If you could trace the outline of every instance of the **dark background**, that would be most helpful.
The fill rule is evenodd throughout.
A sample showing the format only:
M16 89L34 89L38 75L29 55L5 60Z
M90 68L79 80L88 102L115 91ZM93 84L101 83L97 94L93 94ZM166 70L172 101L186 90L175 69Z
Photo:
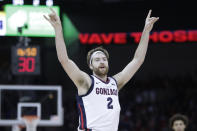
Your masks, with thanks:
M154 43L150 42L145 62L136 74L124 88L120 92L121 114L119 127L119 131L165 131L169 130L168 125L168 121L171 116L176 113L181 113L188 116L190 120L188 130L192 131L196 131L197 115L197 100L196 96L197 90L197 63L196 59L197 55L197 42L175 43ZM154 25L153 31L170 30L172 31L181 29L186 30L192 30L197 29L196 9L194 1L163 0L159 1L149 0L57 0L54 4L60 6L61 10L61 14L66 13L70 19L81 33L91 33L95 32L99 33L120 32L137 32L143 30L145 20L149 9L152 9L152 16L156 16L160 17L159 21ZM22 84L45 85L62 85L63 89L63 103L65 111L64 122L64 126L56 128L39 127L38 130L49 131L53 130L60 131L71 131L76 130L78 121L75 97L77 91L74 85L66 74L58 61L55 48L55 43L54 38L31 38L30 44L41 45L41 74L38 76L14 76L11 72L11 46L17 43L19 37L10 37L0 36L0 84ZM109 51L110 57L109 61L110 67L109 75L113 75L122 70L133 57L137 45L130 43L123 45L117 45L113 44L102 46ZM83 70L91 74L86 63L86 56L88 51L99 45L82 45L78 42L76 45L68 47L69 57ZM10 128L1 127L0 130L9 130ZM1 6L7 2L0 2ZM77 45L77 50L75 50Z

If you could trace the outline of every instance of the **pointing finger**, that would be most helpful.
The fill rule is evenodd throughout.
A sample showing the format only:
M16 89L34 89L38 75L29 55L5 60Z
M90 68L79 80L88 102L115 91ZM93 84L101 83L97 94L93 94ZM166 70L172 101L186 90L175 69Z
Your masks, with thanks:
M51 12L56 14L56 12L52 9L54 8L50 8L50 10L53 11Z
M150 18L152 10L149 10L149 12L147 16L147 18Z

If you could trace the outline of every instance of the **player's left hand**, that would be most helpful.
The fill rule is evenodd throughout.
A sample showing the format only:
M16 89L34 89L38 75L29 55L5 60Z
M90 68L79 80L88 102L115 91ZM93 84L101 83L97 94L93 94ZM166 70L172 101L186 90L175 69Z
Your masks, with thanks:
M55 28L59 27L60 26L61 28L61 22L59 17L55 11L51 8L50 9L52 13L51 12L48 16L50 17L48 19L48 17L44 15L44 18Z
M145 25L145 30L147 31L151 31L155 22L158 21L159 17L150 17L151 15L152 10L149 10L149 12L146 18Z

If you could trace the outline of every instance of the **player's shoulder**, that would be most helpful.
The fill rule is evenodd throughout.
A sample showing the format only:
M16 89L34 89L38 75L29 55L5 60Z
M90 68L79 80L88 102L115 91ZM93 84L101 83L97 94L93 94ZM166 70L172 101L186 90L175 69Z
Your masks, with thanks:
M113 77L108 77L110 78L112 83L117 85L117 82L115 78Z

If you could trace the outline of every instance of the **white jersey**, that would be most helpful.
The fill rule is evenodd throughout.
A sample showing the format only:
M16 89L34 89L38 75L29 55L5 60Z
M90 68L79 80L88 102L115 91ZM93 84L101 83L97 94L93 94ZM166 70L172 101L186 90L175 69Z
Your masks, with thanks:
M117 131L118 129L119 120L120 112L120 106L119 101L117 84L114 78L108 77L108 78L107 82L104 82L94 76L90 76L92 80L92 84L90 88L87 93L87 94L81 96L77 96L77 104L79 116L79 125L78 130L81 131L81 130L86 131Z

